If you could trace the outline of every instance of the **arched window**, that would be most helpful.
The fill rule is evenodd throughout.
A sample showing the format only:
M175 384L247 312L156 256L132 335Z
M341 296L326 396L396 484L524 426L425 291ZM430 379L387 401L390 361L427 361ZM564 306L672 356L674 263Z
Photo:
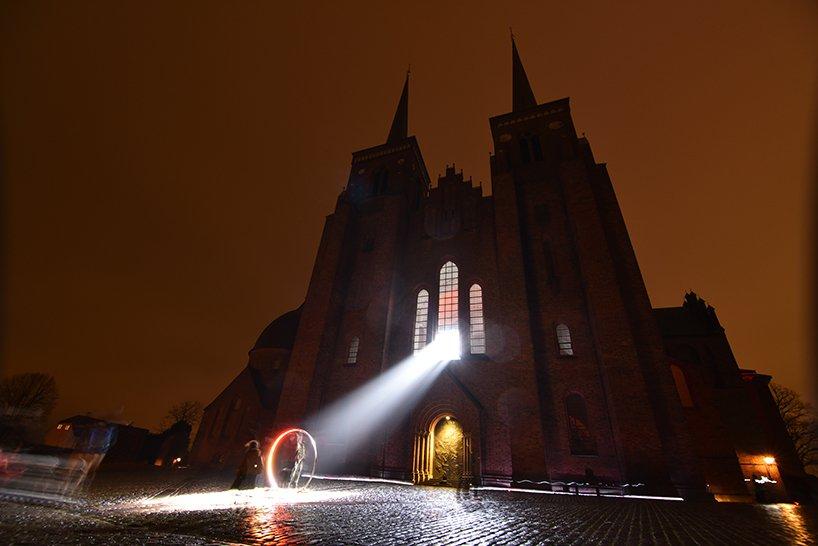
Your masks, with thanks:
M572 341L569 328L564 324L560 324L556 326L556 334L559 353L562 356L569 356L573 355Z
M565 401L568 420L570 452L574 455L595 455L597 451L595 439L591 431L588 420L586 404L582 396L578 394L574 393L566 397Z
M694 407L694 405L683 370L678 366L672 363L670 367L675 385L681 402L683 407Z
M486 348L483 307L482 290L481 286L477 284L473 284L469 290L470 317L469 326L470 353L474 354L486 354Z
M438 332L458 330L458 268L453 262L449 261L441 267L440 274L438 316Z
M416 303L416 311L413 335L413 351L418 352L426 346L428 339L428 320L429 294L427 290L423 289L418 292Z
M522 136L519 141L519 145L520 149L522 163L529 163L531 158L527 139Z
M348 355L346 363L348 365L354 365L357 363L357 359L359 346L359 337L353 337L351 341L349 346Z

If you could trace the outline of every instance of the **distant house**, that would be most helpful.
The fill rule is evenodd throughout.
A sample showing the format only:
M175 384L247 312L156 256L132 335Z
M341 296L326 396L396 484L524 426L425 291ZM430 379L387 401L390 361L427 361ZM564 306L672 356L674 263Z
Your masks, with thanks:
M127 424L112 422L84 415L78 415L62 420L46 433L45 445L86 453L104 454L103 465L144 463L159 466L169 466L177 459L183 459L187 453L187 445L190 434L190 424L178 423L162 433L150 433L148 429Z
M60 421L57 425L46 433L45 443L52 446L66 448L77 451L93 453L105 453L106 463L119 462L138 462L142 454L142 449L149 433L147 429L126 424L117 423L83 415L77 415Z

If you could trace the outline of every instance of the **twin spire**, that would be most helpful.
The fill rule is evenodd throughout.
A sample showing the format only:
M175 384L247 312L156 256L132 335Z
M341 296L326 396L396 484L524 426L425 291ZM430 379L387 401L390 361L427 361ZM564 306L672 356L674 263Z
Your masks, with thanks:
M529 82L517 49L513 34L511 35L512 49L512 111L515 112L537 106L537 102Z
M407 69L406 77L402 92L386 143L391 144L398 142L408 137L408 103L409 81L410 71Z
M537 106L537 102L531 87L517 49L513 33L511 37L512 47L512 113ZM408 138L408 107L409 81L410 71L407 70L406 76L402 92L388 136L386 144L393 144Z

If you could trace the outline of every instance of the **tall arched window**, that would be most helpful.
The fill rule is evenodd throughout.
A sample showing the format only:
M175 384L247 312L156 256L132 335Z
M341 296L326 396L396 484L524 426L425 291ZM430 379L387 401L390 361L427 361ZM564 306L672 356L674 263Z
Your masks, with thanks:
M416 311L413 335L413 351L418 352L426 346L428 339L428 320L429 294L427 290L423 289L418 292L416 303Z
M439 297L438 314L438 332L458 330L458 268L453 262L449 261L443 265L440 271Z
M564 324L560 324L556 326L556 334L559 353L562 356L569 356L573 355L573 350L571 337L569 328Z
M568 420L570 452L574 455L593 455L597 454L596 442L589 425L585 401L581 395L574 393L567 396L565 401Z
M477 284L473 284L469 290L469 302L470 306L469 325L469 330L470 352L473 354L486 354L486 346L483 307L482 290L481 286Z
M346 363L348 365L354 365L357 363L357 359L359 346L359 337L353 337L350 343L348 351L348 355Z
M694 405L683 370L678 366L672 363L670 367L675 385L681 402L683 407L694 407Z

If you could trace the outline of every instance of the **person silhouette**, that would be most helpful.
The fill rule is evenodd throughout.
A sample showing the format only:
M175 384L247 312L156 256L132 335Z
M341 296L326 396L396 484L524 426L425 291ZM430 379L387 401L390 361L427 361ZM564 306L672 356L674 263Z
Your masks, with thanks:
M230 489L251 489L257 487L257 477L261 474L263 467L258 441L252 440L245 444L246 450L235 479Z
M304 433L298 432L296 436L296 448L295 459L288 484L288 488L297 488L303 469L303 465L306 454L306 447L304 443Z

